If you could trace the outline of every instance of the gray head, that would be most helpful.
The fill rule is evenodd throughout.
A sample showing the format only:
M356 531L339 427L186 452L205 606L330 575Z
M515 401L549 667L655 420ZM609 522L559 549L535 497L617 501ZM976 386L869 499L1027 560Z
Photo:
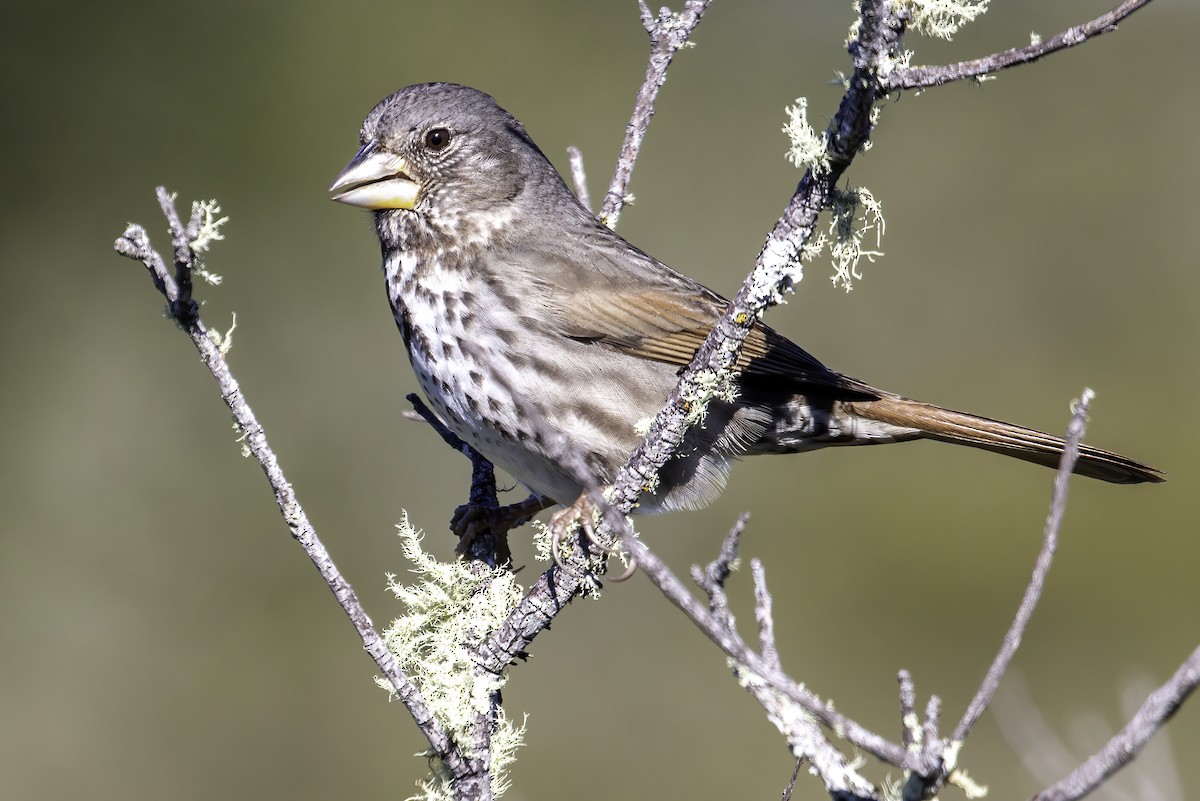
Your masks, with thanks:
M360 134L362 148L331 186L334 200L376 211L381 237L387 234L406 212L414 212L426 229L457 235L496 228L514 220L519 203L529 196L571 196L551 164L532 141L522 124L483 92L453 83L433 83L408 86L380 102L367 116Z

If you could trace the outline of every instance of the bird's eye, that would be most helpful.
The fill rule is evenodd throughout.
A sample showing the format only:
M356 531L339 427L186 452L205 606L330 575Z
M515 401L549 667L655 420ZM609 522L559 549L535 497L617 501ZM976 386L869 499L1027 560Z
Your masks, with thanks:
M447 147L451 141L451 133L447 128L441 127L437 127L429 130L425 135L424 141L427 148L433 151L440 151Z

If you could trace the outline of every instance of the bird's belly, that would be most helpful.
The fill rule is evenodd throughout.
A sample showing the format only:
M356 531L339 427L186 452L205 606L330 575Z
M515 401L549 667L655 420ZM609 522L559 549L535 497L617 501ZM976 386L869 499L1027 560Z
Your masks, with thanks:
M490 359L461 350L476 350L465 346L450 357L437 358L430 350L414 347L409 351L413 370L432 408L454 433L532 492L565 504L575 500L582 487L547 452L546 439L559 433L540 411L540 407L513 378L514 364L499 354ZM542 416L540 424L531 418Z

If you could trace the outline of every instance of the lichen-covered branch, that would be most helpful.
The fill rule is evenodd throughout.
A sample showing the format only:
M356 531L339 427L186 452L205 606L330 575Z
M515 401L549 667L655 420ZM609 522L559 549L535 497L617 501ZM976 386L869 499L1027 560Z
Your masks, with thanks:
M166 298L168 313L188 335L214 378L242 436L244 446L260 465L274 493L286 525L320 573L353 624L368 652L414 719L450 775L458 782L471 783L484 772L485 765L469 760L434 719L412 680L401 672L353 590L337 568L299 502L293 488L285 476L261 426L247 402L224 357L218 338L208 330L198 315L198 306L191 296L192 275L197 263L197 241L206 236L214 238L215 230L204 230L205 204L194 204L190 222L185 226L179 218L172 196L159 186L157 196L173 237L175 273L174 277L140 225L130 225L114 245L115 251L145 265L157 290ZM485 779L477 792L462 797L489 798Z
M1148 4L1152 0L1125 0L1112 10L1083 24L1071 27L1048 39L1036 41L1025 47L1012 49L980 58L947 65L902 67L881 78L881 84L885 91L895 91L928 87L965 79L977 78L1012 67L1033 62L1045 56L1083 43L1094 37L1117 30L1117 23Z

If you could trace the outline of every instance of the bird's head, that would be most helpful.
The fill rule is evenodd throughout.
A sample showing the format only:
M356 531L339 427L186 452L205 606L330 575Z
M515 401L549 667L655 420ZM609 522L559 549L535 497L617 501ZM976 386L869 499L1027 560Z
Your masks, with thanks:
M361 130L362 147L329 188L335 201L376 211L380 237L396 236L405 214L416 215L423 228L464 241L490 234L515 222L523 196L540 190L556 192L563 186L560 178L517 119L498 106L489 94L447 82L408 86L380 102L368 115Z

